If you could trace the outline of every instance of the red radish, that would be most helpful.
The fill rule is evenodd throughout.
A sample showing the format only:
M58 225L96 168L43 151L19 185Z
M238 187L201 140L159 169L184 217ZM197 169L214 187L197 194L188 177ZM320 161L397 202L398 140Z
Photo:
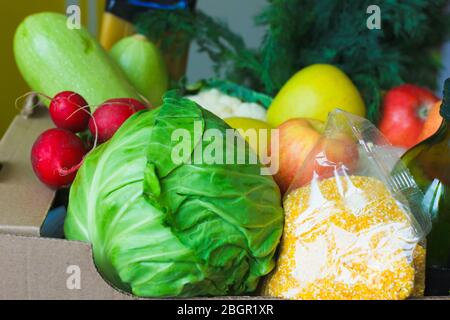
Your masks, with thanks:
M148 108L138 101L133 99L112 99L114 100L109 100L97 108L89 122L89 130L94 137L98 134L98 142L102 143L110 139L117 131L127 119L137 112L142 110L146 110Z
M71 185L86 153L86 149L81 139L73 133L67 130L61 129L50 129L41 134L33 146L31 154L31 159L33 168L39 180L51 188L56 189Z
M53 98L50 104L50 114L53 121L58 128L65 129L76 133L84 131L88 128L89 118L90 120L89 110L83 110L87 105L85 99L78 94L70 91L66 91L60 93Z
M139 111L148 109L148 106L142 103L142 102L135 99L129 98L119 98L115 99L111 99L106 101L105 103L118 103L130 105L134 107L135 107L136 111Z

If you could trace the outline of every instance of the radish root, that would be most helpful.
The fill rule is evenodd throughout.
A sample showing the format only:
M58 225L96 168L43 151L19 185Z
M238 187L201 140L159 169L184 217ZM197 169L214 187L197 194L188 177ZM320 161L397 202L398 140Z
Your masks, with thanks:
M18 110L23 117L27 118L32 115L35 108L40 107L41 103L38 98L43 98L47 99L51 101L53 99L48 96L44 94L32 91L25 94L19 97L15 100L15 109ZM21 103L23 99L24 100L25 98L25 103Z

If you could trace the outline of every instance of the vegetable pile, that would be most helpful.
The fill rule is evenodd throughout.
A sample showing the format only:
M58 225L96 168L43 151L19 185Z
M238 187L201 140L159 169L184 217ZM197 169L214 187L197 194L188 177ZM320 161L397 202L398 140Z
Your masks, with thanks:
M97 271L114 287L141 297L183 297L237 295L255 292L262 277L270 275L264 283L263 294L276 297L306 299L401 299L423 291L423 271L426 250L421 241L428 231L426 227L413 222L422 195L408 175L392 178L388 164L399 160L374 125L361 117L375 118L373 100L367 105L356 85L362 78L353 80L334 64L313 64L296 73L282 86L279 82L289 76L268 78L281 70L271 70L255 65L256 71L260 69L266 92L277 93L274 98L225 80L212 79L167 92L169 85L167 68L157 45L140 34L119 41L108 54L84 28L71 30L66 27L66 17L55 13L42 13L26 18L16 31L14 47L17 64L25 79L38 96L45 98L55 128L45 131L36 141L31 152L31 162L37 177L48 187L56 189L70 187L70 196L64 230L66 239L91 243ZM414 144L437 129L442 120L433 106L439 100L427 90L408 85L393 89L386 94L381 125L391 142ZM275 263L277 248L283 235L277 267ZM286 222L281 199L283 193Z
M213 128L223 133L229 128L223 121L187 99L167 96L161 108L136 114L125 123L111 140L98 148L87 156L71 189L68 214L65 224L65 234L68 239L90 242L93 246L94 258L98 268L105 278L119 288L145 297L221 295L235 295L254 291L260 277L269 273L274 267L273 257L282 233L283 217L279 190L272 177L260 175L261 165L194 164L187 161L200 147L203 151L211 143L202 138L205 130ZM181 164L174 163L171 156L174 143L171 139L172 131L182 128L189 132L191 139L189 154L183 155L185 161ZM201 123L201 136L194 133L194 122ZM224 146L224 152L235 152L235 143Z

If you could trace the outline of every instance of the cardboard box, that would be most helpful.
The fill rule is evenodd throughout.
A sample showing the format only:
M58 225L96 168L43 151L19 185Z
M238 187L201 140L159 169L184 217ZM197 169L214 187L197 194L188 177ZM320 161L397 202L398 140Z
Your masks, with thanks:
M97 271L93 262L91 246L85 243L68 241L60 239L47 239L41 237L41 228L55 197L55 192L42 185L35 177L30 164L30 150L37 136L45 130L53 126L45 109L40 109L28 119L22 116L17 116L0 143L0 299L130 299L131 297L115 290L104 281Z
M53 126L45 109L39 109L28 118L19 115L15 118L0 144L0 299L88 299L92 300L115 299L134 299L130 295L114 290L98 273L93 262L91 245L85 243L42 237L42 227L55 198L55 192L42 185L35 177L30 164L30 150L37 136L45 130ZM258 299L258 297L224 297L223 299ZM441 299L438 297L429 297L426 299Z

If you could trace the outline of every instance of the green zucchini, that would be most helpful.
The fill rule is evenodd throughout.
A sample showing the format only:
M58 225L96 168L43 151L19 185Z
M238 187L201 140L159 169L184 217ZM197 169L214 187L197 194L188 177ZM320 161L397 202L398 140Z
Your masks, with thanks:
M27 17L17 29L14 40L14 50L16 62L24 78L33 91L39 92L51 97L62 91L73 91L81 94L94 109L108 99L117 98L131 98L140 99L137 91L129 82L125 75L96 40L85 28L77 29L69 29L67 25L67 17L61 14L45 12Z
M164 60L157 46L141 35L135 35L123 39L113 46L110 52L112 57L125 73L130 81L140 93L145 97L155 106L159 106L162 102L162 97L167 90L169 85L169 78L167 68Z

